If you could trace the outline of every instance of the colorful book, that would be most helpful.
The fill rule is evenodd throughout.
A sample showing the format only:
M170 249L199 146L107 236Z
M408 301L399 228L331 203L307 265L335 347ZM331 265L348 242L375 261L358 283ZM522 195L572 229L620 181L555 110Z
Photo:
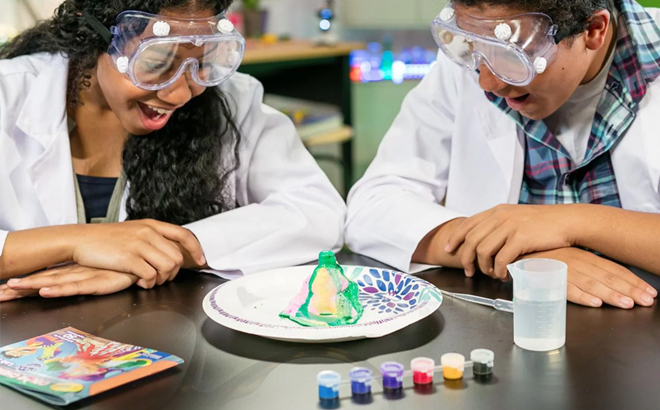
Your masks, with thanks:
M178 357L151 349L107 340L70 327L0 348L0 383L54 405L66 405L84 398L95 395L113 388L151 375L181 364L183 360Z

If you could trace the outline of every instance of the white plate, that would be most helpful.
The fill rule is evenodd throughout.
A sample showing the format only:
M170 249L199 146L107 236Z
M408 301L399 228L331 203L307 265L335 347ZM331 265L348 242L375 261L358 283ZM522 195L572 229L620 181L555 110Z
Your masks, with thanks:
M442 294L435 286L419 278L389 270L351 266L343 267L345 274L359 285L360 300L364 308L364 314L357 324L331 327L305 327L278 316L298 293L303 283L313 272L316 266L299 266L255 273L223 284L212 290L203 301L204 312L214 321L233 330L277 340L308 343L335 342L380 337L402 329L428 316L438 309L442 301Z

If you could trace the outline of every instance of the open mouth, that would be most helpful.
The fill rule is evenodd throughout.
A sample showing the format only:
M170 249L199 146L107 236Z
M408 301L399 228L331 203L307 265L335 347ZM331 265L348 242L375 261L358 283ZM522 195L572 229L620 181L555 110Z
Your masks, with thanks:
M142 115L141 116L144 124L146 128L153 130L158 130L166 125L174 110L168 110L138 102L138 106Z
M513 109L518 111L522 109L526 106L530 99L531 94L527 94L514 98L506 98L506 102L509 107Z
M151 106L143 103L138 102L139 107L148 119L154 120L158 120L173 113L173 110L168 110L156 107Z
M530 94L528 94L515 98L512 99L517 102L524 103L530 96Z

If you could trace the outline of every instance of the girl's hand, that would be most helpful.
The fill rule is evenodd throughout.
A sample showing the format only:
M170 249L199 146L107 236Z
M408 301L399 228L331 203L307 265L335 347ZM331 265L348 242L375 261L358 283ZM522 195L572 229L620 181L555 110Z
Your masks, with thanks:
M203 267L206 263L201 246L194 235L188 230L179 226L153 220L139 220L111 224L87 225L76 236L72 259L77 264L110 271L129 273L138 277L138 286L148 289L175 278L185 261L184 254L189 254L197 265Z
M139 278L135 275L112 271L93 268L74 264L47 270L21 279L11 279L4 285L0 286L0 302L8 301L30 296L40 295L45 298L64 297L78 295L104 295L114 293L127 288L137 282Z
M451 235L445 248L446 253L454 253L462 244L460 260L468 276L474 276L477 267L488 276L503 279L507 277L507 266L521 256L534 252L570 247L576 245L573 236L580 218L577 212L583 208L578 205L501 205L464 220L458 228Z

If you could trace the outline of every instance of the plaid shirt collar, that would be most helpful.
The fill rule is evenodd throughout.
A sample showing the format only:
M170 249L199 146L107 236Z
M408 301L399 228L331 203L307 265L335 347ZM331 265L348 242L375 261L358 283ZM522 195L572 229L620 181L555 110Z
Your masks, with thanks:
M505 100L491 93L486 93L487 98L516 122L527 138L526 170L520 199L521 203L568 203L573 202L604 203L616 206L621 206L609 155L604 158L599 158L609 151L624 134L633 122L639 103L646 94L650 82L660 76L660 30L651 16L635 0L621 0L619 4L618 37L605 89L597 109L584 161L580 164L573 164L569 154L542 121L535 121L522 116L507 105ZM571 178L570 173L579 173Z
M660 76L660 30L654 20L639 3L633 0L623 0L620 2L619 37L613 65L617 69L618 78L625 86L624 88L630 95L635 104L639 103L646 94L648 84Z

